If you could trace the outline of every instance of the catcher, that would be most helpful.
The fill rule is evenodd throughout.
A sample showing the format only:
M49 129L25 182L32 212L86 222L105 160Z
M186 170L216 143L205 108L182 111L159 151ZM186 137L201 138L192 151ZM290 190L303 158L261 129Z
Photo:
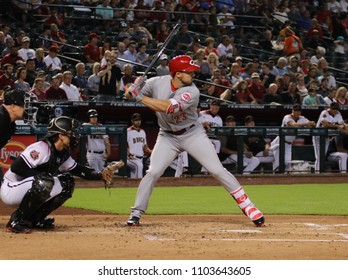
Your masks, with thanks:
M74 189L74 180L73 175L81 177L89 180L103 180L106 186L110 186L112 180L112 176L116 169L120 168L124 165L123 161L113 162L100 173L76 162L70 155L70 146L76 144L76 140L74 131L77 127L77 122L73 119L63 116L52 119L48 126L48 132L44 140L35 143L27 147L17 159L15 159L10 168L5 174L3 183L0 191L2 201L7 205L17 207L6 226L7 230L16 233L30 233L32 229L54 229L54 218L49 218L46 216L56 209L63 205L63 203L71 197Z

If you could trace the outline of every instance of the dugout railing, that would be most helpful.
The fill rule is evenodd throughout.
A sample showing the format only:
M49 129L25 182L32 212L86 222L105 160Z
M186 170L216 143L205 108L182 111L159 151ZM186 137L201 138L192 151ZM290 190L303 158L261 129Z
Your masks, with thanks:
M264 137L269 136L274 137L279 136L280 141L279 145L279 158L279 173L284 173L285 169L284 157L285 147L285 136L290 136L309 137L316 136L320 137L320 173L324 172L326 168L326 164L325 141L327 137L340 136L341 132L335 129L319 128L305 128L283 127L214 127L212 129L216 136L235 137L237 138L237 153L238 157L237 166L237 174L243 174L243 165L244 149L243 145L245 137L250 136L262 136Z

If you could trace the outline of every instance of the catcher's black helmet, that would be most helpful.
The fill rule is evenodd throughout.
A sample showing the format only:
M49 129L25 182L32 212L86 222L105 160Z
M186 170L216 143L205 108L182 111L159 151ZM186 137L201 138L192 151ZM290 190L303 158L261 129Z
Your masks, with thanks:
M57 134L62 134L66 135L70 137L74 137L75 136L75 132L74 131L77 127L78 126L76 120L65 116L59 116L61 117L54 118L49 122L48 127L48 132L47 137L50 137Z
M90 109L87 113L88 118L94 117L98 117L98 113L97 110L93 109Z

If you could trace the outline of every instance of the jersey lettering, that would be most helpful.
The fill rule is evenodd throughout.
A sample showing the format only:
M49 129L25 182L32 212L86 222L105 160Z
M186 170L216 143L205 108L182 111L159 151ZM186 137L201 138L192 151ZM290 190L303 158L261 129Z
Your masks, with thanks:
M173 116L174 122L177 124L186 120L187 120L187 117L185 112L181 112L181 113L174 115Z
M134 144L139 143L144 143L145 141L146 140L142 137L135 137L137 138L133 138L132 140Z

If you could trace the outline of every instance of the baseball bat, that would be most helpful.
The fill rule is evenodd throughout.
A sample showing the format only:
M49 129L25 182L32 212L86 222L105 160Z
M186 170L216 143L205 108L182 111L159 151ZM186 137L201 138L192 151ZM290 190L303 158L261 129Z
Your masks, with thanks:
M154 56L151 62L145 71L143 75L145 77L147 74L153 67L162 54L169 43L179 30L181 26L179 23L177 24L176 24L171 32L168 36L159 50Z

